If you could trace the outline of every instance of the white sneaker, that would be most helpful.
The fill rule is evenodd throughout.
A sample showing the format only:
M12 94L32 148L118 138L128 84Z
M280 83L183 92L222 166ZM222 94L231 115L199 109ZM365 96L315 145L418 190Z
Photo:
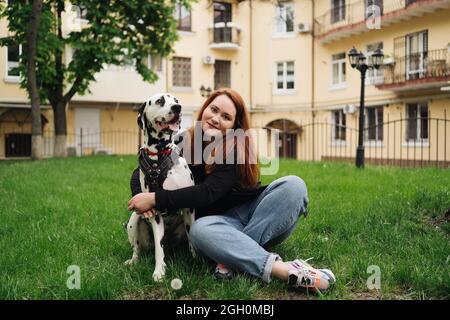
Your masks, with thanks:
M336 282L336 278L332 271L328 269L315 269L305 261L300 259L293 260L295 261L285 262L289 265L288 278L288 285L295 288L303 287L307 289L311 289L314 291L318 291L323 292L329 289Z

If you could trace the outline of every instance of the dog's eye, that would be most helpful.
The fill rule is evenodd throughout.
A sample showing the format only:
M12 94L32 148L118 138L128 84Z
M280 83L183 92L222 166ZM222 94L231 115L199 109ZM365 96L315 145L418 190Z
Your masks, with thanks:
M156 103L154 104L158 104L160 107L164 107L165 103L165 99L164 96L162 96L154 102Z

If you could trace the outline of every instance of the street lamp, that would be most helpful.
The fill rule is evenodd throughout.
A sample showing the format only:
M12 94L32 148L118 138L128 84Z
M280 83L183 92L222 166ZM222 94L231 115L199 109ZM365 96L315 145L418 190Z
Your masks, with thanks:
M354 46L348 53L349 57L349 61L352 68L355 68L360 71L361 75L361 86L360 101L359 122L358 141L358 145L356 155L356 165L359 169L364 167L364 147L363 140L364 118L364 100L365 78L366 71L373 68L378 69L380 66L384 56L382 50L378 47L369 57L369 63L366 63L367 58L362 52L358 52Z
M209 87L206 88L202 85L201 84L200 90L201 96L204 97L208 98L211 94L212 93L212 89Z

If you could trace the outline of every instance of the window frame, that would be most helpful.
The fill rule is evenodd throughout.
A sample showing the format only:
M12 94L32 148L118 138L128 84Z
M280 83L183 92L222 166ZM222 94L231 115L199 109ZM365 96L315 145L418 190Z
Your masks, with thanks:
M384 115L384 107L382 106L369 106L365 108L364 120L365 126L365 128L364 141L370 144L379 144L383 143L384 137L383 127ZM370 139L369 136L369 110L374 110L375 120L375 126L374 124L375 132L375 139ZM380 123L379 115L379 111L381 111L381 121ZM380 137L380 133L381 135L381 140Z
M345 20L346 18L346 1L344 0L330 0L330 23L333 24L338 23ZM337 1L341 4L339 6L335 6L335 1ZM335 12L339 12L337 16L336 17Z
M10 70L11 69L16 67L17 66L10 66L9 54L8 50L8 46L5 46L5 75L4 80L7 82L15 83L19 83L20 81L20 74L18 75L11 75L9 74ZM22 54L23 50L23 46L22 44L18 44L19 50L19 61L13 61L18 64L16 65L18 66L20 63L20 57Z
M288 60L284 61L276 61L274 67L274 82L273 93L276 94L291 94L296 93L297 88L296 81L295 64L295 60ZM291 63L293 64L293 88L287 88L287 82L288 84L287 77L288 77L287 73L288 69L286 64ZM278 88L278 66L279 64L283 64L283 74L282 76L283 86L282 88Z
M428 103L424 102L419 102L417 103L407 103L405 106L406 121L405 130L405 141L408 145L427 144L429 143L429 134L430 130L429 119L430 117L429 112L429 108ZM416 121L415 126L416 126L415 131L416 138L410 138L410 121L413 121L414 119L409 117L409 108L415 106L417 114L415 121ZM426 138L421 138L422 132L423 131L422 126L422 119L425 119L427 128L426 134ZM421 109L426 108L427 115L426 119L421 117Z
M179 89L192 89L192 59L191 57L175 56L172 59L172 88ZM188 59L189 61L189 85L187 86L175 84L175 64L174 60L176 59ZM181 82L183 82L182 80L181 78Z
M177 31L192 32L192 10L190 9L188 9L180 3L179 2L176 6L176 9L174 15L177 22L177 28L176 26ZM188 12L189 19L189 23L188 27L185 27L181 26L181 21L182 21L181 17L184 9L184 12Z
M347 87L347 77L346 66L347 68L346 60L346 56L347 58L346 52L339 52L341 53L332 54L331 59L331 74L330 89L333 90L339 89L343 89ZM333 83L334 79L334 65L338 64L338 74L339 82L337 83ZM344 54L344 57L337 60L334 60L334 56Z
M290 36L295 35L295 7L293 2L285 2L287 3L282 3L283 7L279 6L275 6L275 14L273 35L276 36ZM292 13L292 31L288 31L287 28L287 16L289 9ZM278 30L278 26L281 25L283 30L279 31Z
M331 138L332 140L332 145L341 145L345 144L347 140L346 137L346 121L347 123L346 115L342 109L331 110L331 115L333 127L331 132L332 136ZM339 131L338 137L336 137L336 132L337 126ZM343 138L342 135L342 131L343 133Z

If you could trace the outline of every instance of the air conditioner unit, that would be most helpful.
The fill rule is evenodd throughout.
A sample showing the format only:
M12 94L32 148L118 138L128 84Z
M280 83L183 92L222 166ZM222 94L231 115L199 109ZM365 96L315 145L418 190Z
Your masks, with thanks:
M311 27L309 23L299 23L297 27L298 27L298 31L301 33L309 33L311 31Z
M344 114L352 114L356 112L356 106L353 104L348 104L344 106L343 110Z
M215 62L215 60L213 56L209 55L208 55L204 57L203 58L203 63L207 65L213 65Z

